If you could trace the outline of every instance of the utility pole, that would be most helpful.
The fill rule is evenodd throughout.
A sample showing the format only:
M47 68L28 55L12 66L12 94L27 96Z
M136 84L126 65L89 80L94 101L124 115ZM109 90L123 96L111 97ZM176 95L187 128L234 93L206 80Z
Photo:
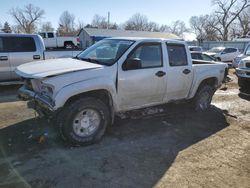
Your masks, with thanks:
M108 18L107 29L109 29L110 21L110 12L108 12Z

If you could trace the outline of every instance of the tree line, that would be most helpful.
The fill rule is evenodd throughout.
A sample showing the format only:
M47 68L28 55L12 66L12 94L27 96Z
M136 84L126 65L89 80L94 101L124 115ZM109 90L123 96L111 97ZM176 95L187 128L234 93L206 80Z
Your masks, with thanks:
M212 0L212 5L215 9L211 14L207 15L194 16L190 18L190 28L188 28L184 22L180 20L173 21L172 23L167 25L163 24L161 25L148 19L145 15L138 13L131 16L125 23L119 24L107 21L107 17L96 14L94 15L91 23L86 24L81 20L76 20L75 15L65 10L61 15L58 21L58 27L55 29L49 21L43 22L45 11L39 7L29 4L22 8L12 8L8 13L13 17L15 24L11 26L8 22L5 22L3 26L0 24L3 32L9 33L13 32L18 33L32 33L40 31L55 31L60 35L74 35L78 33L81 28L115 29L158 32L169 32L182 37L185 32L192 32L196 34L198 40L222 40L226 41L239 36L250 34L250 0Z

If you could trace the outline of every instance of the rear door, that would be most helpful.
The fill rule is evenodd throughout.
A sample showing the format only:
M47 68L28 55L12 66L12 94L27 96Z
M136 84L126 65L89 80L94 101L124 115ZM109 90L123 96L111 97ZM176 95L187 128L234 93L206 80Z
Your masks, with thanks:
M42 55L38 48L36 46L35 41L33 37L26 36L22 36L20 37L8 37L8 43L10 44L9 51L9 59L11 67L11 78L13 79L17 79L19 78L14 72L16 67L22 64L42 59Z
M192 83L193 76L192 69L192 63L191 57L187 55L188 50L184 44L176 43L168 43L167 42L165 51L166 50L168 54L168 58L169 62L167 69L167 86L166 95L164 101L166 101L184 99L188 96Z
M11 69L9 59L9 54L6 48L6 44L7 44L5 39L4 37L0 37L0 81L7 81L11 79Z

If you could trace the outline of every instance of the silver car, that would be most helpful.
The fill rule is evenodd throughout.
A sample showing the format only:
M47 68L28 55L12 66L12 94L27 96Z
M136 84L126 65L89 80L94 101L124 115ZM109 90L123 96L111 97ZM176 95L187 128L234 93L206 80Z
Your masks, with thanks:
M5 81L16 80L19 78L14 71L16 67L24 63L31 62L31 61L40 60L44 59L44 52L45 48L42 39L39 35L23 34L7 34L1 33L0 36L0 82Z

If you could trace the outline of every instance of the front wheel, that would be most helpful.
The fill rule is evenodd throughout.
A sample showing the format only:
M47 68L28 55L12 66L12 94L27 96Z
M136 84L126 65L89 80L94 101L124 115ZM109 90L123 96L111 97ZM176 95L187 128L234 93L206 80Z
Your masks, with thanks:
M214 88L208 85L205 85L198 89L198 90L193 100L195 110L199 112L205 111L210 108L211 103L213 95L215 91L216 90L212 89Z
M60 130L62 136L65 140L73 145L85 145L92 144L97 142L101 139L105 132L107 126L110 122L110 118L108 106L100 100L92 97L87 97L89 98L84 98L76 100L67 105L61 114L58 118L60 118L59 122Z

